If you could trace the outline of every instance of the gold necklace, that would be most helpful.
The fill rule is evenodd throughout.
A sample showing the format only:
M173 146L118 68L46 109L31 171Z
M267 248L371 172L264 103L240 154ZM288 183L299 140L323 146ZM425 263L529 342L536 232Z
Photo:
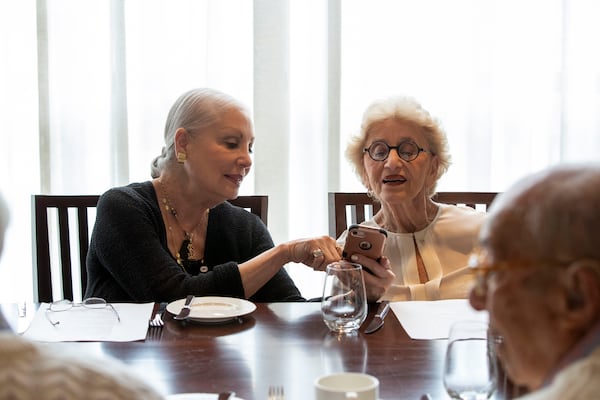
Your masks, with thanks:
M176 262L184 269L184 262L193 259L194 255L194 249L193 242L194 230L204 221L202 220L191 229L193 230L189 233L183 228L179 220L177 210L172 205L165 187L161 179L158 179L159 184L163 193L162 202L167 212L171 214L174 217L175 221L184 234L184 239L179 250L176 254ZM169 224L168 229L171 233L171 237L173 234L171 225ZM208 217L209 208L206 211L206 221ZM204 260L202 259L199 261L204 265Z

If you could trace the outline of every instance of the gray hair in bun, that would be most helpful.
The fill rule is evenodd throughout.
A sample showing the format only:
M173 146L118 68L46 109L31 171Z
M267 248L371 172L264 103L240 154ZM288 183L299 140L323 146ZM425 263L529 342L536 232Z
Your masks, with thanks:
M223 113L233 108L246 109L243 104L231 96L220 91L208 88L200 88L198 89L193 89L181 95L175 102L171 108L167 117L164 133L164 137L165 145L162 149L161 154L154 159L151 164L151 175L153 179L159 177L166 164L176 162L175 148L174 143L176 131L180 128L184 128L192 135L196 135L203 129L211 126L218 122Z

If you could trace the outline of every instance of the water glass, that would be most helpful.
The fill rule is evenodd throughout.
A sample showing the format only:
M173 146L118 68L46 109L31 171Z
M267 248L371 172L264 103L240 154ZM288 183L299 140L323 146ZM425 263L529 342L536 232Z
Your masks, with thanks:
M325 323L331 331L340 334L355 333L367 317L367 303L365 286L362 271L361 265L344 261L339 261L328 265L326 269L326 274L321 305L322 316Z
M497 374L495 355L488 339L488 323L477 321L461 321L452 325L450 329L444 369L444 386L452 399L477 400L489 399L496 388Z

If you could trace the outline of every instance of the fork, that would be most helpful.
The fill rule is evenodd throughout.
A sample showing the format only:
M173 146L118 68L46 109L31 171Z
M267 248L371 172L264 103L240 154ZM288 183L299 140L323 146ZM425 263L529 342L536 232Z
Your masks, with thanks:
M161 313L159 312L157 312L154 318L151 320L149 322L150 327L161 327L164 325L164 321L162 319Z
M152 327L162 327L164 324L164 320L163 322L162 316L164 312L166 307L166 303L161 303L158 310L153 319L149 321L149 326Z
M284 390L282 386L269 386L267 399L270 400L285 400L284 397Z
M160 308L159 311L155 315L154 319L149 320L149 327L147 334L147 340L156 341L160 341L162 337L163 332L163 328L164 322L162 318L163 312Z

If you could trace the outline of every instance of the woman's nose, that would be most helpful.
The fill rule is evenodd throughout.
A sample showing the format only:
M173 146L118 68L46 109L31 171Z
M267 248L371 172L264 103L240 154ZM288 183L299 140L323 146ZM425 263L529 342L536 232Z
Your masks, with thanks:
M396 165L401 165L403 166L407 161L401 158L397 150L398 149L390 149L390 151L386 160L386 164L391 165L398 166Z
M244 167L249 169L252 165L253 163L251 152L251 151L247 149L242 152L242 153L238 160L239 163Z

